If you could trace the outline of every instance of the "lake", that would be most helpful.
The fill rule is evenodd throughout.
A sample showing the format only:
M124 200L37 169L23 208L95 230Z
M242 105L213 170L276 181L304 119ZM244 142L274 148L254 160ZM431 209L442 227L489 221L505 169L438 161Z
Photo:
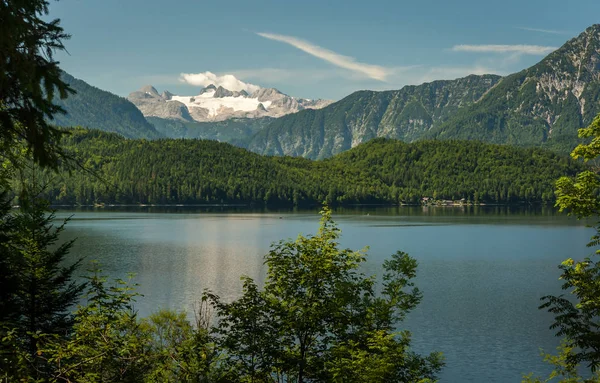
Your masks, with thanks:
M398 250L406 251L419 262L417 285L425 295L421 304L401 326L413 332L413 349L421 354L439 350L445 354L447 364L440 376L442 382L520 382L522 375L529 372L546 373L550 370L540 356L540 348L552 353L559 342L549 327L553 316L538 309L541 296L561 293L557 264L569 257L579 259L591 253L585 246L594 231L581 222L550 209L512 209L501 207L433 208L408 207L345 209L335 211L333 217L342 230L341 246L359 250L369 245L369 258L363 269L368 275L380 273L383 261ZM204 289L210 289L229 301L239 296L241 290L240 275L247 275L260 282L266 275L262 258L272 242L317 232L320 217L316 211L258 211L213 207L167 209L155 208L107 209L75 211L59 210L59 218L74 214L63 235L64 239L78 238L70 256L73 260L83 256L88 260L98 260L106 274L115 278L125 278L128 272L135 272L140 294L136 306L142 316L162 308L183 310L191 314Z

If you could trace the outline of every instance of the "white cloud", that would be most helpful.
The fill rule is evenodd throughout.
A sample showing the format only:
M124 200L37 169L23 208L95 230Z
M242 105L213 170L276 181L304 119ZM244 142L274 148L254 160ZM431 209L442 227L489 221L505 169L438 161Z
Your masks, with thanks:
M456 45L451 48L452 51L461 52L493 53L511 53L535 55L542 55L547 54L557 49L556 47L533 45Z
M549 34L566 35L570 35L570 33L565 31L556 30L544 29L537 28L521 27L514 27L517 29L528 31L539 32Z
M206 71L207 72L192 74L194 73L180 73L180 81L192 85L205 87L212 84L217 87L221 86L226 89L232 91L239 91L244 90L251 93L261 88L260 86L244 82L238 79L233 75L229 74L219 75Z
M307 53L337 66L376 80L385 81L389 74L389 70L381 66L357 62L354 58L347 56L341 55L325 48L313 44L304 40L299 39L295 37L268 33L257 33L259 36L288 44Z

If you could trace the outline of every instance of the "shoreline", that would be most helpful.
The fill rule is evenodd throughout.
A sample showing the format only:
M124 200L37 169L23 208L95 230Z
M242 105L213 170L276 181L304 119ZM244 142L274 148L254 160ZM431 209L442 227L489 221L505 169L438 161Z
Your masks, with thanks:
M250 204L232 203L225 203L223 204L87 204L83 205L77 204L51 204L50 208L93 208L98 209L117 208L201 208L205 207L234 208L275 208L298 209L308 209L323 206L318 204L297 206L292 206L283 204L279 205ZM469 207L554 207L554 203L534 202L508 203L474 203L445 202L441 203L413 204L402 203L398 204L378 203L350 204L332 205L333 208L381 207L391 208L400 207L446 208ZM20 206L16 205L12 208L17 208Z

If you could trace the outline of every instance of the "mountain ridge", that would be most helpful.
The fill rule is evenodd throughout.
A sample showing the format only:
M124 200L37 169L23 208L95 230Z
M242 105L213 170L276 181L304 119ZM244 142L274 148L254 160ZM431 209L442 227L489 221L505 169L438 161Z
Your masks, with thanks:
M329 105L332 101L319 99L315 100L291 97L274 88L260 88L249 94L246 90L232 91L220 86L210 84L200 90L197 96L179 96L165 90L162 95L151 85L143 86L140 90L130 93L128 98L142 113L146 117L155 117L164 119L177 120L184 122L209 122L222 121L234 118L247 118L278 117L306 109L321 108Z
M531 67L504 77L492 75L470 76L454 80L436 81L415 86L405 86L399 90L382 92L358 91L318 111L304 111L277 119L257 134L248 145L248 149L264 154L302 156L315 159L329 157L376 137L394 138L410 142L425 138L481 140L486 142L527 146L543 146L562 152L568 152L578 143L577 130L589 123L600 110L600 24L594 24Z
M358 91L322 109L305 111L279 118L257 134L249 144L249 149L264 154L301 156L316 159L329 157L376 137L387 137L410 141L420 138L421 131L431 129L432 124L446 119L457 110L480 99L490 88L497 84L501 77L496 75L471 75L454 80L439 80L419 85L406 86L398 90L382 91Z
M482 140L488 142L509 144L521 146L544 146L565 152L569 151L578 143L577 130L582 127L587 126L600 111L600 24L594 24L531 67L505 77L478 102L461 111L430 133L425 137L441 139L449 138Z
M67 126L81 125L121 134L128 138L158 138L165 137L214 139L232 143L261 154L299 156L317 159L330 157L376 137L386 137L411 142L422 139L465 139L520 146L541 146L565 153L578 144L577 130L587 125L600 110L600 24L594 24L528 69L503 77L492 75L472 75L453 80L440 80L389 91L357 91L338 101L319 109L306 108L303 100L288 96L273 88L261 88L252 92L230 90L213 84L202 88L197 96L187 98L146 86L133 93L136 103L96 88L65 73L65 78L79 93L64 100L54 100L69 113L55 118L55 124ZM277 110L295 110L301 107L305 109L273 119L267 116ZM247 104L240 110L220 104L233 99ZM213 104L210 109L201 107L206 100ZM185 104L195 104L199 107L189 107Z

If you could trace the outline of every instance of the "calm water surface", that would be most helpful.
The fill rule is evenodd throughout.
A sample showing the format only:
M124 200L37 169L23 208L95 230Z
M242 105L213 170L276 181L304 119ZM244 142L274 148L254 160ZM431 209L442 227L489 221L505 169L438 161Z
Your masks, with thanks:
M549 314L537 309L541 295L560 293L558 264L567 257L580 258L591 253L585 246L593 231L585 225L551 210L526 211L501 208L382 208L338 211L333 215L342 230L342 246L356 249L369 246L369 259L364 268L367 274L379 273L383 260L398 250L406 251L420 262L416 283L425 295L422 304L409 315L403 326L413 332L413 348L418 352L443 351L447 364L441 375L441 382L519 382L523 373L534 372L540 374L549 370L539 356L540 348L552 352L559 342L548 327L553 319ZM272 242L317 232L319 217L316 212L255 212L215 208L168 211L157 209L122 211L60 211L59 216L74 215L65 232L63 239L78 238L71 255L99 261L106 274L115 278L123 278L132 271L143 297L137 299L137 308L142 316L161 308L169 308L191 312L203 289L208 288L227 299L237 298L241 290L240 275L247 275L260 282L266 276L262 258Z

